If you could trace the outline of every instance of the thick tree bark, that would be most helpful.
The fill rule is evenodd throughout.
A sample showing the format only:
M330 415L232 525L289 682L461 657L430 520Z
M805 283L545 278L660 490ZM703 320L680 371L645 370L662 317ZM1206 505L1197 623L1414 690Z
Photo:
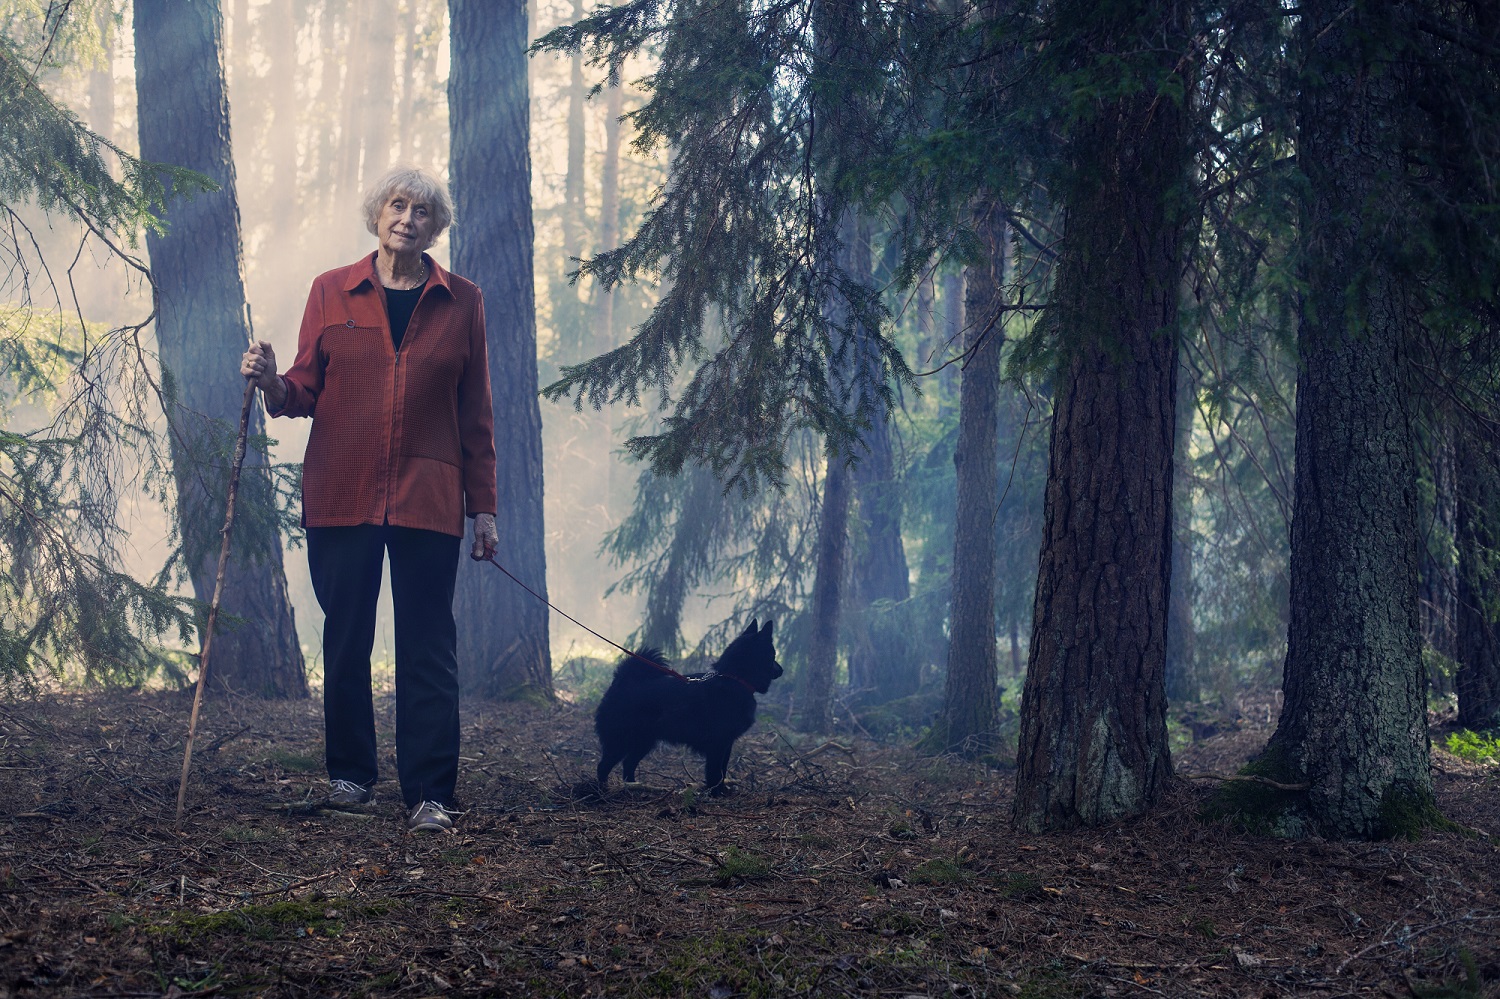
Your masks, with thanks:
M499 561L540 595L546 596L542 463L533 281L533 228L530 197L529 118L525 5L523 0L483 3L472 0L450 0L452 66L448 95L452 141L451 176L458 224L452 232L453 271L476 282L486 295L490 368L495 419L498 474ZM454 604L459 624L460 679L467 691L485 696L509 695L527 689L551 696L552 678L546 605L488 566L475 565L461 575Z
M179 164L207 175L220 187L216 192L169 199L167 235L148 233L147 245L159 296L158 355L171 389L168 412L181 530L188 551L197 555L190 565L194 593L205 604L213 595L218 549L216 529L223 521L229 466L224 439L236 430L245 383L238 372L238 359L248 343L240 230L222 55L222 17L218 2L183 3L172 0L137 0L134 11L140 149L143 160ZM271 697L307 697L304 664L286 586L279 535L265 518L272 501L263 453L249 454L240 486L234 549L226 575L220 615L244 620L237 626L220 625L213 644L212 684ZM264 414L257 403L252 414L250 434L264 433Z
M1390 814L1429 807L1432 799L1417 594L1418 554L1415 457L1405 378L1411 304L1388 259L1388 213L1401 203L1400 72L1376 51L1396 37L1391 7L1338 0L1310 0L1302 5L1306 63L1299 109L1298 163L1306 178L1301 227L1304 296L1298 340L1295 495L1290 558L1290 616L1281 719L1261 762L1290 781L1311 783L1304 804L1313 831L1328 837L1365 838L1391 834Z
M943 749L977 756L991 750L998 724L997 682L998 678L995 597L996 550L994 528L998 498L999 457L998 452L999 393L1003 339L1003 285L1007 239L1006 225L997 208L986 205L990 212L979 224L987 260L967 270L965 312L970 321L963 346L966 357L961 370L958 439L954 455L957 492L948 654L944 706L934 732Z
M1177 329L1183 210L1178 202L1186 164L1184 111L1166 88L1099 98L1069 134L1071 176L1063 194L1067 225L1053 295L1061 340L1045 501L1044 529L1021 717L1015 816L1018 826L1029 831L1097 825L1142 813L1158 799L1172 774L1166 731L1164 674L1170 565ZM1143 79L1165 84L1188 50L1184 6L1175 0L1142 0L1102 8L1065 10L1094 45L1128 55ZM1132 47L1140 31L1152 34L1148 57Z
M1192 478L1190 470L1191 442L1196 411L1196 390L1193 373L1187 364L1179 364L1178 374L1172 515L1171 579L1169 598L1165 675L1167 697L1170 703L1192 702L1199 698L1200 690L1195 667L1195 635L1192 613L1193 598L1191 521L1193 498Z
M1456 535L1459 563L1456 609L1456 652L1459 664L1455 685L1458 696L1458 723L1470 729L1500 728L1500 629L1495 625L1500 603L1496 598L1497 573L1500 569L1500 464L1491 441L1473 438L1468 430L1458 440L1456 468Z

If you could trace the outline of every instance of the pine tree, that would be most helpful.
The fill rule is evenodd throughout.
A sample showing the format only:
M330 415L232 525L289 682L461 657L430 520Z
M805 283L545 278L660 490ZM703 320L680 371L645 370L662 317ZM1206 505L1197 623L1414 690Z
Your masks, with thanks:
M1015 818L1021 828L1037 830L1096 825L1141 813L1157 800L1171 776L1163 674L1169 585L1178 295L1187 212L1183 192L1188 162L1185 68L1191 64L1187 5L1176 0L1144 0L1135 3L1059 5L1054 14L1059 57L1074 71L1095 69L1097 60L1121 60L1119 82L1096 81L1097 91L1079 97L1068 128L1068 170L1058 192L1067 220L1049 318L1060 334L1044 533L1021 721Z
M1301 83L1298 160L1306 181L1300 223L1304 293L1298 339L1296 491L1291 544L1291 610L1281 719L1259 765L1286 781L1310 784L1303 807L1290 809L1282 827L1294 830L1300 820L1324 836L1359 838L1393 834L1392 818L1432 807L1417 591L1418 565L1415 452L1407 382L1414 327L1413 300L1383 234L1386 221L1410 202L1403 186L1402 137L1410 82L1400 57L1402 22L1389 5L1358 3L1352 6L1315 0L1303 7L1302 38L1306 68Z
M37 23L9 22L0 33L0 136L0 255L9 260L0 315L0 566L0 689L31 687L43 673L100 682L138 682L157 672L182 676L177 655L164 642L190 643L193 617L191 604L175 596L170 570L142 583L123 570L121 553L128 534L117 519L120 498L129 481L140 481L170 503L172 495L165 441L152 429L162 395L141 323L111 329L101 327L63 304L73 296L53 278L65 272L33 229L38 211L60 230L76 227L84 244L67 253L100 252L144 275L146 269L133 252L143 229L160 230L165 178L178 193L204 189L208 179L179 168L147 166L87 127L41 88L35 74L88 56L105 21L82 3Z
M965 314L971 318L963 345L958 442L954 452L957 484L949 642L943 710L931 736L931 749L955 751L975 756L993 751L999 721L996 688L998 675L995 614L996 557L994 531L998 500L998 408L1005 315L1004 301L1007 230L1001 207L990 200L978 209L986 213L979 227L986 254L984 261L967 269Z

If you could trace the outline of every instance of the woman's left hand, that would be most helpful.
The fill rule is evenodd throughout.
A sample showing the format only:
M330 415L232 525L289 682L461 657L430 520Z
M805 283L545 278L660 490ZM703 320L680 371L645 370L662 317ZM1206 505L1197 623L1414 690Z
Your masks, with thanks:
M498 550L499 537L494 514L480 513L475 516L473 522L473 545L471 551L471 558L478 561L491 559Z

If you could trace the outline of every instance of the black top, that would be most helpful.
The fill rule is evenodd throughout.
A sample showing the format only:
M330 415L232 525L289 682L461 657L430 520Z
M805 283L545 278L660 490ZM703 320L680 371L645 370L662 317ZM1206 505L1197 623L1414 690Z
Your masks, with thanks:
M413 312L422 293L424 287L420 285L408 290L385 289L387 308L394 347L399 350Z

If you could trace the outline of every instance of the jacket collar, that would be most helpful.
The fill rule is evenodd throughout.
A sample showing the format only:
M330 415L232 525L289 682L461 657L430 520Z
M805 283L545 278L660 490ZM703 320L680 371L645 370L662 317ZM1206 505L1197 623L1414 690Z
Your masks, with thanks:
M347 293L355 291L367 283L373 288L379 286L375 266L376 253L372 252L349 267L343 290ZM428 277L426 287L440 286L452 296L450 274L424 251L422 258L428 268Z

